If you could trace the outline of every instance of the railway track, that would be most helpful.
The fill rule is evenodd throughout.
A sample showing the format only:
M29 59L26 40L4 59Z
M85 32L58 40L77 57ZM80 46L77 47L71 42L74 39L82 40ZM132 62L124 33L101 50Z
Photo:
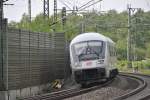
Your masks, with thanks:
M148 95L146 96L139 99L140 100L150 100L150 95Z
M142 78L141 77L137 77L137 74L129 73L123 73L119 74L125 76L123 75L128 76L129 76L138 80L139 82L140 80L139 85L139 86L131 91L125 94L114 98L114 100L120 100L127 99L127 100L132 96L133 96L138 93L145 89L146 85L147 87L147 82ZM136 98L132 99L135 100L135 99ZM138 100L137 98L136 100Z
M106 83L91 87L83 88L76 88L64 90L57 92L44 94L30 97L26 98L21 99L23 100L60 100L62 99L71 97L87 93L88 92L93 91L99 89L103 87L107 87L109 85L114 81L112 80ZM125 73L121 73L120 72L119 77L130 78L128 79L133 80L138 83L135 83L139 85L135 86L137 87L131 90L131 91L127 93L114 98L112 99L117 100L123 100L123 99L127 100L148 100L148 99L150 96L150 95L146 94L142 96L138 97L140 98L136 97L136 94L141 93L139 92L145 91L145 89L149 87L150 83L147 82L150 80L146 80L142 77L150 77L150 76L146 76L138 74ZM136 98L134 97L138 98L136 99L135 99Z
M113 82L113 79L107 82L106 83L91 87L87 88L83 88L79 87L81 88L76 88L64 90L52 93L49 93L41 95L33 96L21 99L22 100L59 100L70 97L83 94L84 93L88 93L86 92L92 91L98 89L99 89L108 85L112 83L110 82Z
M133 93L133 95L128 96L123 100L150 100L150 75L137 74L129 73L125 73L129 75L135 76L143 80L144 80L145 84L144 82L145 86L144 85L143 89L140 90Z

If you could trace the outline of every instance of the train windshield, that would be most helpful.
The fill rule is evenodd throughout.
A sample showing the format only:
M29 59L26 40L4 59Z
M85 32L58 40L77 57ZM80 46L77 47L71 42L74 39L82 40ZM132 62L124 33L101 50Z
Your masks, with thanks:
M79 61L90 60L98 59L103 57L104 55L103 51L104 53L104 45L102 41L87 41L89 42L84 42L78 43L74 45L75 50L75 54L76 54L79 60Z

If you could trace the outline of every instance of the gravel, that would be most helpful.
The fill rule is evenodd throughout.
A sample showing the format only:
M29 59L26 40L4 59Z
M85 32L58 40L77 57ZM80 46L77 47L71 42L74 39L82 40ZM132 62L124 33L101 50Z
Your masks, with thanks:
M130 91L131 90L125 90L127 91L123 90L113 87L105 87L94 91L89 92L78 96L76 96L69 98L63 99L66 100L111 100L115 97L122 95Z
M86 93L76 96L64 99L65 100L113 100L113 98L118 97L127 93L134 89L138 86L137 82L129 78L127 78L123 76L119 77L121 76L117 76L117 78L115 78L115 79L111 84L106 87L101 88L90 92Z

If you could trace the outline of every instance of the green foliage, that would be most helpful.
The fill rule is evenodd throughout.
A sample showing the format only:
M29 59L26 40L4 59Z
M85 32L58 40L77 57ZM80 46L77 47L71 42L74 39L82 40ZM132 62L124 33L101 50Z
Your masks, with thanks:
M134 61L132 62L133 68L128 68L127 65L127 61L126 60L122 60L117 62L117 68L120 70L118 71L129 72L133 72L134 67L138 67L138 73L146 74L150 75L150 59L146 59L148 60Z
M118 40L116 44L117 50L118 61L119 60L125 60L127 56L126 57L127 53L127 47L126 40L124 39L120 40Z
M145 50L142 48L135 48L135 51L137 56L137 60L141 60L145 58Z
M49 25L53 23L53 16L52 16L48 19L45 21L42 13L38 15L29 23L28 18L29 18L27 14L23 14L21 21L18 23L14 22L10 22L9 25L17 28L26 29L37 32L55 32L65 32L66 36L67 39L70 40L74 37L82 32L82 31L87 32L91 32L95 31L99 33L103 34L111 38L116 44L116 45L118 60L125 60L127 56L127 34L128 32L126 27L128 23L128 15L127 11L124 11L120 13L114 10L111 10L104 14L100 14L99 12L94 11L92 12L82 13L82 15L72 14L68 14L66 23L63 27L61 20L53 26ZM144 12L143 10L139 10L135 15L132 15L132 21L131 19L132 24L131 31L132 37L131 37L133 41L131 42L135 44L135 53L137 57L136 61L137 60L141 60L145 58L150 58L150 33L149 26L144 26L144 24L149 24L150 22L150 11L148 12ZM61 14L59 12L58 16L60 19ZM84 27L84 30L81 29L81 27Z
M150 43L147 43L146 46L147 50L146 48L146 53L145 54L146 58L150 58Z
M133 69L135 67L137 67L141 69L150 69L150 59L147 59L147 60L133 61L132 60L132 65ZM117 67L121 70L123 70L127 68L127 63L129 63L125 60L122 60L117 62Z
M144 63L141 61L133 61L132 63L132 67L135 68L144 68Z
M143 60L142 63L143 68L150 69L150 59L146 59L148 60Z
M120 70L125 70L127 67L127 61L123 60L122 61L118 61L117 64L117 68Z

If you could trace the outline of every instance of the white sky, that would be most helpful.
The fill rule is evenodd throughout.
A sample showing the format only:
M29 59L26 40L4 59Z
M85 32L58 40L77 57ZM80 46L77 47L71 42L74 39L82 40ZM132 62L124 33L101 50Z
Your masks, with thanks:
M131 4L133 6L131 7L141 8L145 10L145 11L149 11L150 9L150 0L103 0L101 3L101 7L100 6L100 3L99 3L96 5L90 7L89 10L90 8L94 8L100 11L100 7L101 9L102 11L106 11L111 9L115 9L120 12L126 10L127 8L127 4ZM13 20L13 21L17 21L18 22L21 18L23 13L28 13L28 0L10 0L6 3L12 3L15 5L11 6L4 6L4 15L7 19L8 17L9 22ZM32 4L32 16L33 18L38 14L43 12L43 0L31 0ZM69 5L72 8L73 5L75 4L79 7L91 0L57 0L58 2L58 7L59 5L58 9L61 9L63 5L64 6L61 2L62 1ZM53 0L49 0L50 2L50 14L54 13L53 12ZM94 0L96 1L98 0Z

